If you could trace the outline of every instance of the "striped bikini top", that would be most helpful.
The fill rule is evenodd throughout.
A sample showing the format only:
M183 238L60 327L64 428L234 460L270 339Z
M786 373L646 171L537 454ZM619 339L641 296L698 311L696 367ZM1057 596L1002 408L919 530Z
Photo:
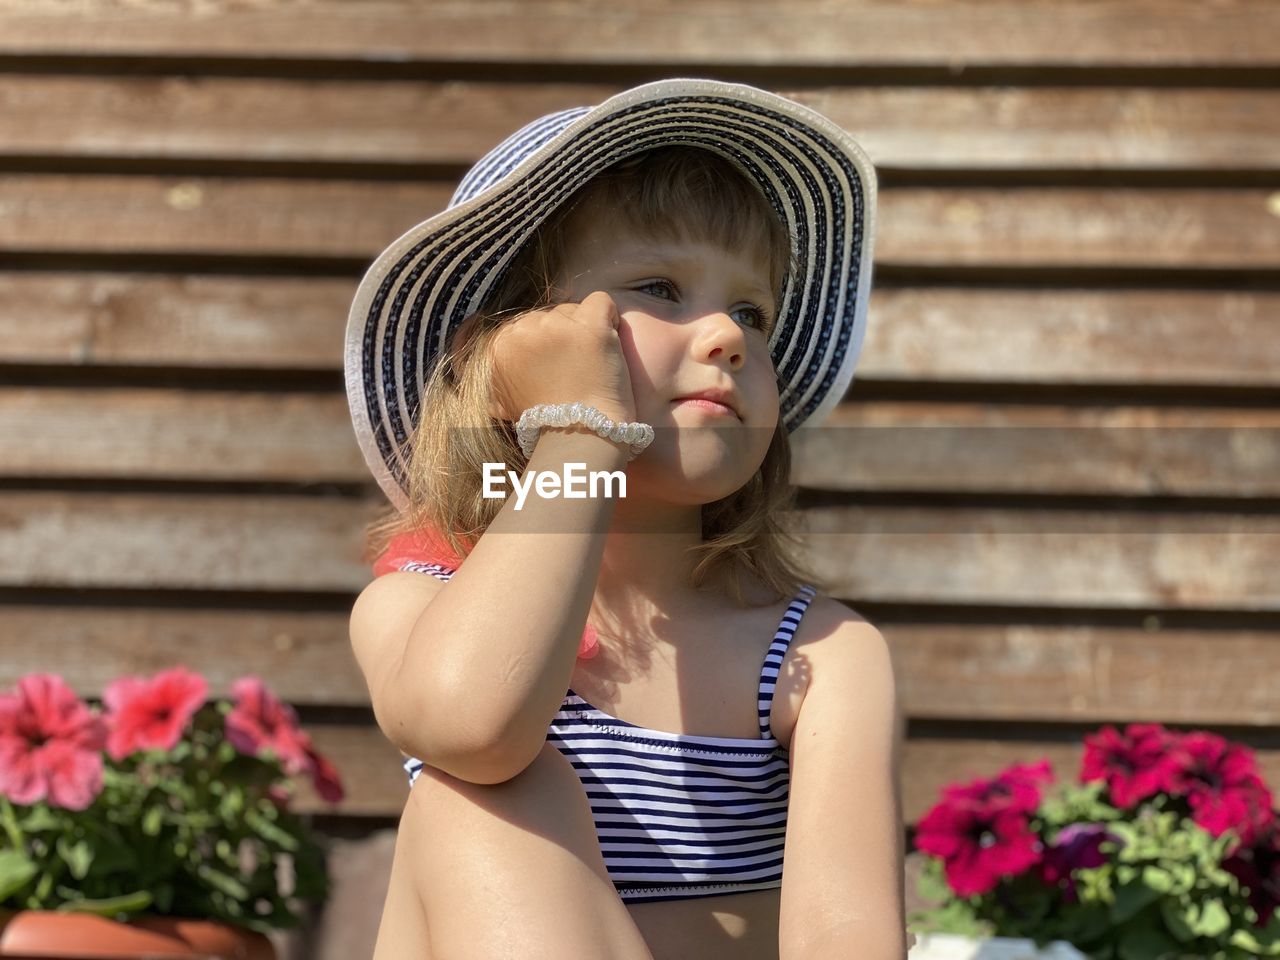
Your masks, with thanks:
M761 890L781 887L790 777L788 751L771 732L771 707L780 667L815 589L806 584L789 605L765 655L758 686L759 738L729 738L670 733L627 723L594 707L570 688L548 730L548 740L572 763L588 798L605 864L623 902L656 902ZM398 567L449 579L453 571L443 565L410 561ZM411 757L403 763L412 787L423 764Z

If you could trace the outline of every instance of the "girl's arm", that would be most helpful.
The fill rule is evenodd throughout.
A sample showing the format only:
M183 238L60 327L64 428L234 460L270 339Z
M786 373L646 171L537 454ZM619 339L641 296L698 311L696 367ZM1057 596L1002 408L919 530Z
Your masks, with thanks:
M519 511L512 495L449 582L440 584L412 626L378 692L370 688L377 716L385 734L402 751L459 778L490 784L514 777L537 757L569 685L594 592L614 506L612 498L541 498L532 487ZM543 431L525 471L562 471L566 462L583 463L586 471L622 470L627 458L621 446L582 428Z
M900 787L901 718L889 645L878 629L833 600L822 612L817 640L807 645L811 676L792 735L790 749L791 777L779 926L780 960L901 960L907 952L904 910L904 850Z

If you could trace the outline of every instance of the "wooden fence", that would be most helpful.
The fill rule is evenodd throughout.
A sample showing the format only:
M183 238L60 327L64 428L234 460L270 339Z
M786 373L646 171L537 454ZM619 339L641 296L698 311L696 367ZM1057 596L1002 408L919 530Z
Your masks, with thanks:
M334 843L335 898L306 957L368 956L406 784L398 753L377 731L345 631L352 598L372 575L359 561L362 524L383 501L353 441L340 359L348 304L363 268L392 238L443 207L463 170L527 120L663 76L707 76L762 85L816 107L855 133L880 170L880 221L868 335L853 387L825 429L797 438L797 472L819 569L892 641L906 716L904 816L917 820L946 783L1047 756L1062 778L1075 776L1081 734L1101 724L1145 721L1212 729L1255 746L1270 783L1280 784L1280 286L1280 11L1274 3L1166 0L959 2L457 2L28 2L0 10L0 690L31 670L57 670L84 696L97 697L109 678L185 662L223 694L233 677L256 672L295 707L348 786L340 809L303 798Z

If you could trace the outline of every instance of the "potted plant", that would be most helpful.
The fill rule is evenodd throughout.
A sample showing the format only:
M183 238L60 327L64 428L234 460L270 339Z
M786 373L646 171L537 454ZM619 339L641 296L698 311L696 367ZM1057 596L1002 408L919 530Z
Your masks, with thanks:
M256 676L246 676L232 683L233 700L206 701L209 686L203 677L180 666L147 678L123 677L104 690L105 712L88 706L57 674L30 674L19 679L15 693L0 695L0 955L137 956L143 953L266 959L275 956L265 932L298 926L302 918L291 906L327 896L328 880L324 851L304 820L289 810L296 777L309 776L321 798L337 804L344 794L338 774L299 727L294 710L278 700Z
M1157 724L1131 724L1122 733L1108 725L1086 738L1078 782L1049 789L1055 778L1049 763L1015 764L994 777L946 787L941 801L918 822L914 847L927 855L917 889L935 907L911 913L908 926L918 939L910 959L1085 956L1100 960L1229 960L1280 955L1280 826L1270 793L1248 748L1205 731L1178 734Z

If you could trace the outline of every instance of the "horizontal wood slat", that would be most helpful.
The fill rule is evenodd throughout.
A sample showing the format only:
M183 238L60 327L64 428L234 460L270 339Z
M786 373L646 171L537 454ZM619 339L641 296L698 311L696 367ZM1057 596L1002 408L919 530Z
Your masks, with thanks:
M1275 335L1280 293L1263 291L992 289L959 287L901 288L874 286L867 332L855 380L872 379L1095 384L1099 383L1280 386L1280 338ZM325 278L265 278L230 276L159 276L82 272L0 273L0 363L164 366L206 368L341 369L344 327L356 280Z
M936 492L1153 496L1157 495L1266 496L1280 495L1280 411L1107 406L1097 408L976 404L879 403L843 404L820 426L802 429L793 436L793 483L828 490L926 490Z
M993 776L1012 763L1033 763L1045 758L1051 763L1058 782L1075 781L1080 765L1083 744L1028 741L1006 741L967 739L909 739L903 745L901 771L903 821L911 825L941 799L941 788L953 782L968 782L979 777ZM320 800L308 784L298 793L297 810L372 816L399 816L409 788L399 752L374 728L328 726L310 729L317 748L335 761L349 793L337 809ZM1256 759L1266 782L1275 783L1280 777L1280 750L1256 750Z
M1280 336L1276 336L1276 318L1280 317L1280 294L1260 291L1236 292L1169 290L990 289L949 287L897 288L873 288L864 350L855 377L897 379L932 378L969 382L1102 384L1273 385L1280 381Z
M626 84L411 83L203 77L16 76L5 77L0 115L0 158L27 156L164 160L468 166L517 128L550 112L604 101ZM1280 91L1267 89L1019 88L780 87L777 92L817 109L854 134L878 167L919 169L1078 170L1255 170L1280 168Z
M68 493L0 491L0 587L346 592L358 590L372 578L369 567L360 562L364 540L362 524L375 513L368 504L335 497Z
M1270 39L1280 33L1280 14L1268 0L1245 0L1207 5L1195 0L1127 0L1099 5L1062 0L1008 0L937 3L926 0L832 4L816 0L764 6L723 0L627 2L544 0L533 2L435 3L425 6L411 0L265 5L222 2L124 5L103 0L72 4L49 0L28 0L8 7L0 20L0 52L13 56L227 57L257 61L296 58L384 63L683 64L810 66L903 66L959 69L983 65L1148 66L1274 66L1280 55Z
M1280 411L1128 407L1084 408L878 402L839 406L822 426L805 428L793 435L793 483L818 489L1131 496L1150 495L1280 497ZM73 477L217 481L281 481L302 484L372 482L355 440L346 396L333 394L107 389L0 389L0 477L32 478Z
M326 181L225 178L28 175L11 174L0 177L0 252L84 253L232 256L250 258L285 256L370 259L410 227L444 208L454 188L441 184L393 184L339 180Z
M1280 724L1280 705L1271 679L1280 673L1280 634L1275 631L1172 628L1153 615L1138 627L1020 623L956 624L877 623L892 648L900 690L899 705L906 717L929 720L1100 723L1111 721L1273 727ZM148 675L181 662L210 681L211 697L228 696L232 681L247 674L259 674L282 699L301 706L369 707L368 691L350 649L346 611L237 609L214 600L208 608L189 601L181 608L8 604L0 607L0 634L6 638L0 669L0 689L10 689L23 674L56 669L81 696L99 699L107 682L121 675ZM760 637L761 656L768 638Z
M34 672L56 671L83 697L100 699L107 683L121 675L147 675L181 664L204 675L210 683L210 697L230 697L231 682L244 675L258 675L281 699L302 706L369 707L368 691L349 644L349 610L317 603L313 609L283 610L264 605L238 607L212 594L208 606L187 599L180 607L9 603L0 605L0 636L4 637L4 656L0 660L0 690L10 689L20 676Z
M0 476L67 476L202 480L264 480L308 483L373 481L355 439L345 394L255 393L246 391L94 390L0 390Z
M905 712L916 719L1109 722L1120 716L1127 722L1153 722L1276 726L1280 708L1270 679L1280 675L1280 636L1270 631L1221 631L1170 627L1151 615L1140 629L1080 626L933 624L894 624L882 629L892 644Z
M342 369L343 334L356 280L319 277L277 278L186 275L174 276L100 272L0 273L0 362L45 365L104 365L209 368L271 368L283 370Z
M801 539L818 575L831 579L833 595L893 603L1172 608L1280 611L1280 581L1274 576L1280 549L1280 517L1237 513L965 508L824 507L804 511L810 532ZM368 503L331 498L174 494L158 495L0 491L0 588L355 591L370 579L368 568L360 563L363 521L372 515Z
M1274 193L1265 190L1071 189L1009 188L963 190L919 189L886 190L882 198L876 248L877 263L903 266L1125 268L1168 269L1174 268L1238 270L1272 268L1280 264L1280 208Z
M1118 608L1148 605L1198 609L1230 608L1269 612L1280 608L1280 580L1274 575L1280 551L1280 517L1225 513L1157 514L1145 511L955 509L828 507L804 512L812 533L803 539L817 575L828 579L835 595L905 603L971 603Z
M416 223L445 208L452 185L236 178L9 174L0 179L0 254L14 252L291 257L371 258ZM881 193L875 255L877 264L905 267L1019 267L1255 270L1280 268L1280 203L1264 189L1115 189L1027 187L994 189L902 188Z

